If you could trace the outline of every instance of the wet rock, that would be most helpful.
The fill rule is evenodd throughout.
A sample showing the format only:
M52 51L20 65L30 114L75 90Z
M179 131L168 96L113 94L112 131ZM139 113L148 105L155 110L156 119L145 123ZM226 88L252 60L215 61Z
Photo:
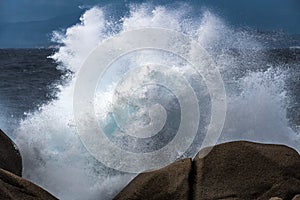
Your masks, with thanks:
M222 144L215 146L204 158L202 157L204 150L200 151L194 160L194 166L193 199L221 199L225 198L256 199L268 199L272 197L278 197L284 199L291 199L296 194L300 193L300 156L296 151L288 147L281 145L261 144L242 141Z
M137 176L134 180L130 182L128 186L123 189L113 200L148 200L189 200L191 192L190 181L189 181L192 164L192 159L183 159L161 169L149 172L142 173Z
M0 131L0 168L4 169L13 173L19 176L22 176L22 159L19 151L17 147L9 137L1 130Z
M0 170L0 199L3 200L56 200L56 198L49 193L38 186L14 174L5 170L1 169Z
M293 198L296 194L300 194L300 156L296 151L286 146L281 145L261 144L243 141L238 141L221 144L214 147L201 150L197 155L192 163L190 159L185 159L174 163L162 169L150 172L146 172L139 175L126 187L117 196L114 200L134 200L141 199L145 200L154 199L178 199L211 200L215 199L230 200L250 200L254 199L263 200L270 199L274 200L278 199L288 200Z

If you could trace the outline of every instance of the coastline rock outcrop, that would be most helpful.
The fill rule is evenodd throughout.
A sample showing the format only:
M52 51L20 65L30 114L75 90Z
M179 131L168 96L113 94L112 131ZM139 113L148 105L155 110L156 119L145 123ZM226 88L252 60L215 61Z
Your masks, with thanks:
M0 129L0 168L11 172L19 176L22 176L22 159L19 151L17 147L9 137Z
M0 169L0 199L11 200L57 200L57 198L56 198L46 191L40 187L12 173L2 169Z
M48 192L40 187L21 177L22 173L22 159L19 151L17 147L7 135L0 129L0 200L56 200L56 198Z
M286 146L269 144L264 144L242 141L232 142L217 145L206 155L207 148L200 151L191 163L191 167L187 166L179 168L180 174L189 174L188 182L185 181L177 183L178 173L176 169L178 165L178 161L162 169L150 172L143 173L138 176L114 198L115 200L138 199L137 197L143 197L142 199L148 200L159 199L156 195L164 196L164 200L175 199L168 195L168 188L174 188L176 184L181 184L181 188L185 188L189 187L189 193L177 199L193 199L197 200L234 199L257 199L261 200L270 199L276 197L285 200L290 200L300 193L300 155L294 150ZM169 176L158 176L163 173L167 173ZM173 169L168 172L163 172L168 169ZM184 173L182 169L190 170ZM171 179L166 177L172 177Z
M192 160L188 158L176 162L159 170L149 172L145 172L138 175L119 195L115 197L115 199L122 200L135 200L148 199L149 197L154 200L176 199L181 200L190 200L191 190L189 183L190 173L192 165Z
M217 145L202 159L201 150L194 160L194 170L193 199L222 199L226 198L251 199L268 199L272 197L278 197L284 199L292 199L296 194L300 193L300 156L296 151L288 147L282 145L262 144L247 142L231 142Z
M261 200L300 200L300 155L295 150L283 145L266 144L262 144L244 141L236 141L217 145L212 148L207 148L200 151L193 160L190 158L179 160L161 169L145 172L140 174L123 189L114 199L115 200L208 200L250 200L254 199ZM48 192L40 187L21 177L22 169L22 161L21 156L15 144L0 130L0 200L55 200L56 198Z

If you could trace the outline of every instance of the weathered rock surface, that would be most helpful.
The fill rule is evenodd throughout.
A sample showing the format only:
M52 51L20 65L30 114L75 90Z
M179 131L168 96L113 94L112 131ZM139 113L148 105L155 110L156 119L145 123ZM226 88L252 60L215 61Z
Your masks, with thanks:
M192 164L192 159L183 159L172 164L159 170L149 172L141 173L125 188L113 199L118 200L141 200L145 199L158 200L186 200L190 199L191 192L190 181L189 181Z
M4 169L13 173L19 176L23 175L22 174L22 159L19 151L17 148L17 147L9 137L0 129L0 168Z
M265 200L276 197L279 199L290 200L300 193L300 156L296 151L288 147L281 145L261 144L243 141L238 141L217 145L209 152L205 149L199 152L190 166L188 159L182 161L178 161L160 170L143 173L138 176L124 189L118 195L115 200L135 199L192 199L199 200L226 199L230 200L253 199Z
M56 198L46 191L38 186L20 177L22 174L22 159L19 151L17 147L4 132L0 129L0 200L55 200Z
M14 174L5 170L1 169L0 170L0 199L3 200L56 200L56 198L49 193L38 186Z
M201 150L194 160L195 167L194 174L194 188L193 199L220 199L230 197L245 199L268 199L272 197L278 197L284 199L291 199L300 192L300 156L296 151L288 147L281 145L260 144L242 141L240 142L231 142L215 146L206 157L201 158Z

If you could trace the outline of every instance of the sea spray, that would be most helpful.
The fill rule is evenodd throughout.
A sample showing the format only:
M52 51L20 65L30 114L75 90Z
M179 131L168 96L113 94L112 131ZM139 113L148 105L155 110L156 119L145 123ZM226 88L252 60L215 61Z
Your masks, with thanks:
M16 141L22 152L24 165L24 177L40 185L56 196L61 199L111 199L134 175L125 175L114 170L107 168L92 157L83 146L76 132L76 126L73 115L73 90L80 67L89 54L95 47L106 39L119 32L110 30L117 30L121 32L144 27L158 27L171 29L187 34L205 48L213 58L222 74L227 93L228 108L226 121L222 135L219 142L243 139L247 139L264 142L279 142L299 148L296 143L297 135L289 126L286 116L287 98L284 87L286 75L284 69L265 66L259 61L263 55L257 54L253 57L253 52L263 50L264 46L257 42L251 34L244 31L236 31L231 29L222 19L211 12L205 10L202 16L196 19L188 17L190 7L182 7L177 11L162 6L154 7L144 4L131 7L129 15L116 22L108 20L109 10L104 11L100 8L95 7L88 10L81 16L81 22L67 29L65 33L54 32L54 40L61 44L59 50L51 57L59 63L58 69L70 72L70 80L62 85L58 85L59 91L56 99L42 106L35 112L31 113L21 122L19 127L14 134L18 136ZM111 83L102 94L95 95L109 102L112 93L110 89L115 83ZM99 111L105 113L110 106L100 104ZM138 62L142 62L143 56L138 56ZM156 60L155 54L151 54L153 60Z

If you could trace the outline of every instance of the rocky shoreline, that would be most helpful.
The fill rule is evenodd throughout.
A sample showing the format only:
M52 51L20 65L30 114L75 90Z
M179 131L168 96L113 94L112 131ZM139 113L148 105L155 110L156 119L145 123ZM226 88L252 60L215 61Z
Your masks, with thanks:
M0 159L0 200L55 200L58 199L42 188L25 179L21 177L22 175L22 159L19 151L17 147L1 129L0 131L0 154L1 152Z
M261 144L243 141L239 141L216 145L207 155L207 149L201 150L194 159L186 159L178 161L162 169L150 172L146 172L139 175L115 197L115 200L161 199L169 200L173 199L198 200L213 200L217 199L228 200L257 199L261 200L270 199L276 199L293 200L300 199L296 194L300 194L300 156L296 151L283 145Z
M230 142L218 145L211 149L204 149L200 151L194 159L188 158L177 161L159 170L145 172L140 174L127 185L114 199L115 200L209 200L218 200L216 199L228 200L257 199L262 200L266 199L279 200L300 200L300 156L297 151L286 146L271 144L262 144L244 141L239 141L235 142ZM58 199L42 188L21 177L22 175L22 158L15 144L0 129L0 200L51 200ZM211 150L208 154L207 150Z

